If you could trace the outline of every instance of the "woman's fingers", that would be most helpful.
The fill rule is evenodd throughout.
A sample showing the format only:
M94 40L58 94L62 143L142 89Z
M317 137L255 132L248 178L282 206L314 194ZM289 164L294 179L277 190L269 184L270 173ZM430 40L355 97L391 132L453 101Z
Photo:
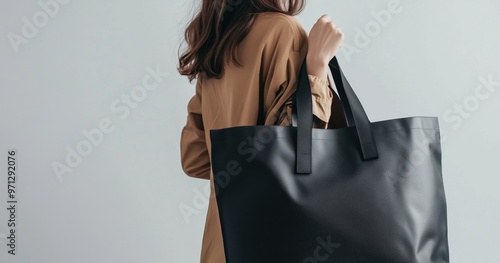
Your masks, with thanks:
M309 47L308 56L310 56L317 60L321 63L328 63L335 55L338 50L344 39L344 35L341 29L334 23L329 15L325 14L320 17L311 30L309 37Z

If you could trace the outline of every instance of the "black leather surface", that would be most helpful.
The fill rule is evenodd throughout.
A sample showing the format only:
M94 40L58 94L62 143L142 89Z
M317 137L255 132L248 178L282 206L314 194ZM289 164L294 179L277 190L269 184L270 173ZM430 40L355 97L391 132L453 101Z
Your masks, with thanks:
M410 117L369 123L359 101L348 91L343 95L351 101L350 105L352 118L348 116L349 127L337 129L314 129L310 127L298 136L301 125L309 125L309 118L303 116L311 113L307 104L297 104L297 126L242 126L210 131L212 146L212 164L227 263L258 263L277 262L290 263L329 262L395 262L420 263L449 262L446 203L442 175L439 125L437 117ZM376 151L369 149L363 153L360 141L373 140ZM311 164L303 163L302 168L310 172L299 171L297 164L301 158ZM297 145L303 142L303 152L298 152ZM297 155L311 153L310 158ZM365 158L376 153L376 158ZM309 88L305 84L298 89ZM363 121L366 126L358 127ZM304 78L303 70L300 77Z

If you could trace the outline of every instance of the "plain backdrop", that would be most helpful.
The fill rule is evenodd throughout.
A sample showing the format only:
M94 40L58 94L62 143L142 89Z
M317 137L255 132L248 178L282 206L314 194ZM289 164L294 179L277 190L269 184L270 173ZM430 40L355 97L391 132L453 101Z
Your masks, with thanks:
M185 26L201 1L149 0L145 1L42 0L38 1L0 1L0 122L0 262L44 263L135 262L198 262L207 206L203 194L209 182L185 176L180 165L179 137L187 115L187 103L194 93L194 85L176 71L178 52ZM495 0L460 1L400 0L352 1L310 0L306 9L298 18L308 32L319 16L327 12L347 36L338 56L340 64L363 104L371 121L414 116L439 116L442 138L443 175L448 206L449 243L452 263L497 262L500 243L500 174L499 170L500 56L500 2ZM10 149L16 149L16 256L8 254L9 219L7 182L7 154ZM140 88L145 78L157 86L148 90ZM194 214L184 217L180 210L189 206ZM79 148L84 156L67 158ZM132 103L126 104L127 97L134 96ZM88 134L94 134L94 139L88 139Z

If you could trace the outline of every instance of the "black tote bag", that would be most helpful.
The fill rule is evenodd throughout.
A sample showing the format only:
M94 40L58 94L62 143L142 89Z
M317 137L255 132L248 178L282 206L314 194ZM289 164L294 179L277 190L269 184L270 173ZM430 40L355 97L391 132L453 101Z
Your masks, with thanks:
M322 129L313 128L311 92L304 60L300 73L293 106L293 122L292 126L262 125L262 116L257 126L239 126L210 131L212 146L212 166L226 259L227 263L254 263L381 262L426 263L449 262L446 201L442 177L440 135L437 117L410 117L374 122L370 122L359 100L342 72L335 57L329 64L342 103L348 128Z

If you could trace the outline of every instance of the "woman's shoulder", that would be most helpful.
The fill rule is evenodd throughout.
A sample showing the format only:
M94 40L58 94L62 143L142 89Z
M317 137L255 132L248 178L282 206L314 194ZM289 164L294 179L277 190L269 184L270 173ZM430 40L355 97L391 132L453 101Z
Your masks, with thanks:
M256 22L256 23L263 24L270 30L283 28L284 27L290 27L293 29L298 29L302 28L302 26L300 22L296 17L282 13L278 12L265 12L257 15Z
M294 41L294 49L297 51L301 49L304 43L307 39L307 34L299 20L296 17L277 12L266 12L258 15L255 22L254 26L253 31L260 35L260 38L266 39L269 41L276 41L277 38L281 38L281 41ZM272 37L277 36L279 37Z

